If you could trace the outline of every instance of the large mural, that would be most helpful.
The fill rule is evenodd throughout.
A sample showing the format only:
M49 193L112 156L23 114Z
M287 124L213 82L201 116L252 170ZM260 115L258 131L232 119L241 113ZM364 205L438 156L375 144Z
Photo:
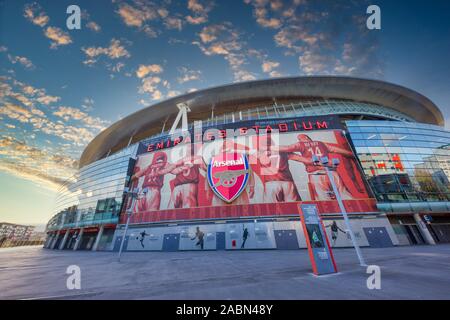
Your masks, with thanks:
M341 130L320 130L322 131L292 132L269 134L259 134L222 139L201 143L180 143L173 147L142 154L138 158L131 178L130 187L146 191L133 205L130 199L125 208L136 214L144 215L151 220L152 213L166 211L169 220L187 218L181 216L177 217L176 210L202 208L198 213L198 218L214 218L217 213L217 208L229 206L241 206L242 214L251 215L252 205L269 204L273 205L291 203L308 202L329 203L331 208L336 198L326 172L322 166L313 164L313 156L339 159L340 165L331 173L343 201L366 201L370 199L355 158ZM195 217L195 211L189 210L190 218ZM354 209L350 206L349 211L359 211L360 205ZM284 211L283 207L279 205L278 210ZM286 214L294 214L297 212L286 212Z

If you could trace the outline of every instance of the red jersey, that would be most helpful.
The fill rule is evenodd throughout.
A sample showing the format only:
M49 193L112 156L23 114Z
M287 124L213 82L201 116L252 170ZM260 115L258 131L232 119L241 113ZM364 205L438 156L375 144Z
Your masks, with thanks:
M152 165L151 165L145 170L144 175L144 181L142 187L142 188L149 187L153 187L162 188L164 180L164 175L151 176L151 174L155 172L161 168L158 168L152 167Z
M194 165L191 167L187 167L179 173L176 176L172 181L174 187L180 185L190 183L198 184L199 180L199 165Z
M265 182L270 181L293 181L292 175L289 169L288 158L289 154L285 152L281 152L272 154L265 151L258 154L258 162L260 167L260 171L261 177Z
M320 158L323 157L328 157L329 153L328 147L327 147L325 143L318 141L313 141L309 142L299 142L295 144L299 147L295 150L301 152L301 155L307 159L311 159L314 155ZM317 171L322 170L322 168L318 166L310 165L305 165L306 171L309 173Z

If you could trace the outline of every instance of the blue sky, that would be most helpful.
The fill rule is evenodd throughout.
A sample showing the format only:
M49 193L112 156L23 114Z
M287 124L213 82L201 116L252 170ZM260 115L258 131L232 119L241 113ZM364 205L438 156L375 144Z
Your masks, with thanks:
M73 174L82 150L90 140L104 128L123 117L155 102L193 90L234 82L285 76L337 74L380 79L406 86L427 96L439 106L448 120L450 116L450 61L450 3L446 1L401 1L301 0L285 1L251 0L204 1L200 0L172 1L117 0L75 1L42 1L2 0L0 4L0 202L0 220L22 223L45 223L52 214L53 201L58 184ZM366 9L369 4L380 5L382 16L382 30L370 31L365 27ZM76 3L82 10L82 30L68 30L66 26L66 7Z

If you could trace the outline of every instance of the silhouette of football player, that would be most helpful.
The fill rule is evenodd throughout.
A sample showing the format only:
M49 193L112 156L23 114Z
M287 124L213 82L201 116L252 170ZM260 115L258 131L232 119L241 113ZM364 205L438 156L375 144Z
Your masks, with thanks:
M340 231L345 234L347 233L339 227L336 222L337 221L333 221L332 223L326 226L326 228L330 228L331 232L331 234L333 242L333 246L334 246L336 241L338 237L339 231Z
M205 249L204 248L204 234L197 225L195 236L190 240L195 240L197 237L198 241L196 244L196 246L200 246L201 250Z
M144 243L145 236L149 235L145 233L147 232L144 229L144 231L140 233L139 241L140 241L142 248L144 248L145 247L143 241Z
M241 245L241 249L243 249L245 246L245 244L249 235L248 229L246 226L243 230L243 241Z

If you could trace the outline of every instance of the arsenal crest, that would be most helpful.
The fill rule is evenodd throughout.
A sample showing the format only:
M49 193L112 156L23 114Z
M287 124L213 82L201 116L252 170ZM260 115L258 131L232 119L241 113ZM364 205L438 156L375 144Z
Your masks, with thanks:
M236 199L244 190L249 178L249 166L247 158L245 155L237 153L227 153L225 152L211 158L210 164L208 166L208 182L214 193L224 201L230 203Z

